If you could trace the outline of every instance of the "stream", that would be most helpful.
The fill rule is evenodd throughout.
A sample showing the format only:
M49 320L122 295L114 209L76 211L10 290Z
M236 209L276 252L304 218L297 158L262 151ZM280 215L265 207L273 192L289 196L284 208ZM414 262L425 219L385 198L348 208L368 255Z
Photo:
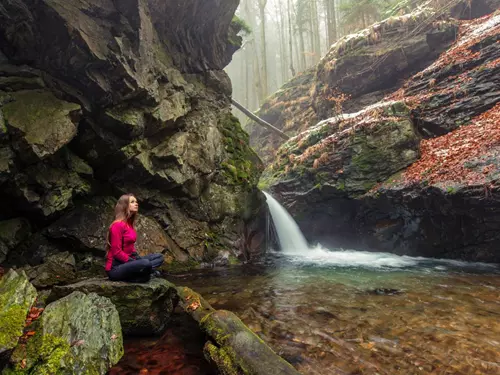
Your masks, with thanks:
M323 248L320 244L311 248L290 215L274 198L266 194L275 232L283 251L270 251L258 262L235 267L194 271L187 274L166 277L177 285L187 286L198 292L216 309L230 310L238 315L260 338L304 375L327 374L385 374L390 375L433 374L437 375L500 374L500 265L403 256L386 253ZM204 365L202 353L203 337L193 338L196 327L188 330L186 324L174 324L161 339L148 346L137 342L130 344L123 362L135 362L128 368L137 370L144 366L147 374L210 374L213 370ZM148 370L146 365L153 355L157 357L152 364L154 371ZM176 367L176 371L165 371L167 365Z
M257 334L277 352L305 374L500 374L500 269L494 265L398 256L390 254L349 251L330 251L318 248L298 257L278 253L270 254L258 264L195 273L171 278L176 284L189 286L203 295L214 308L232 310Z

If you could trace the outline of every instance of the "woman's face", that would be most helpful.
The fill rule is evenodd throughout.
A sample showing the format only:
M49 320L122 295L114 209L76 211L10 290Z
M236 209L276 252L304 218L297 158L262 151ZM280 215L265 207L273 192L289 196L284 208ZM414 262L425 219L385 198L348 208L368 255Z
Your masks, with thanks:
M133 196L132 195L129 199L129 208L128 206L129 212L133 213L137 213L139 208L138 202L136 198Z

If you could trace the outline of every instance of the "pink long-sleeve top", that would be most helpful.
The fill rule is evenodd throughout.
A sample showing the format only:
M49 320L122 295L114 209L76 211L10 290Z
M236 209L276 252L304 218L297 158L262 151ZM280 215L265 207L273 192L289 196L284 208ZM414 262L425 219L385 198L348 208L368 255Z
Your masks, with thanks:
M105 270L108 271L112 268L113 259L116 259L121 262L124 263L128 262L130 255L135 252L135 243L137 239L137 234L134 228L125 222L121 221L116 221L111 226L109 230L109 237L110 247L107 256Z

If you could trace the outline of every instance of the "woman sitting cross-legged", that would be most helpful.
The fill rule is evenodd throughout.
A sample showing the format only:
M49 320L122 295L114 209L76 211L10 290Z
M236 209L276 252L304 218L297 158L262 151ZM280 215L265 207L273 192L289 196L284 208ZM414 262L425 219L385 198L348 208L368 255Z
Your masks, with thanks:
M115 208L115 219L109 228L105 269L110 280L115 281L144 282L149 281L152 274L157 275L159 272L154 270L163 264L163 254L151 254L144 256L139 256L135 249L135 244L137 236L134 226L138 213L138 202L135 196L131 194L127 194L120 197Z

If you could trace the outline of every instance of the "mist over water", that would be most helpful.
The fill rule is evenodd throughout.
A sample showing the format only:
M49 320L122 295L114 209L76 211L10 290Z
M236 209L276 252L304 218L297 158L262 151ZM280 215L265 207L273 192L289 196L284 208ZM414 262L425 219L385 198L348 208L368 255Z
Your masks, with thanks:
M349 267L354 268L358 267L380 269L406 269L425 268L430 270L443 271L453 269L487 270L492 271L498 270L498 266L493 264L468 262L445 259L433 259L421 257L402 256L389 253L338 249L332 250L324 247L320 244L310 247L297 224L292 217L280 203L268 193L265 193L269 209L281 247L281 253L276 254L285 256L289 262L301 264L309 264L324 267Z

